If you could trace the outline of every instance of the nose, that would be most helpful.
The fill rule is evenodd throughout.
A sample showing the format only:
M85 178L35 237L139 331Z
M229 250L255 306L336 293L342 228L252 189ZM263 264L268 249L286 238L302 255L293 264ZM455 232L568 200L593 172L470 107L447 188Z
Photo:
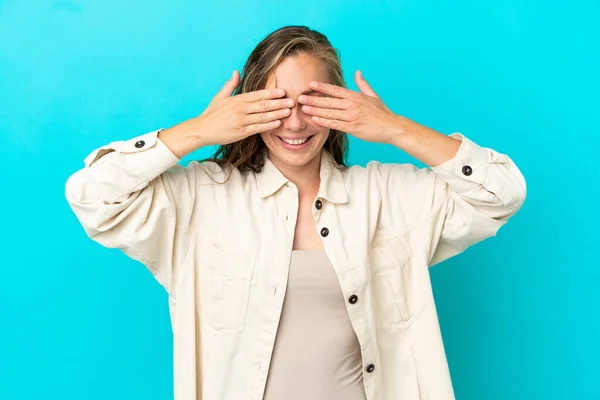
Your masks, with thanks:
M301 104L297 103L294 107L292 107L290 116L284 119L283 120L283 125L284 129L295 132L303 130L305 128L306 124L302 116L301 109L300 111Z

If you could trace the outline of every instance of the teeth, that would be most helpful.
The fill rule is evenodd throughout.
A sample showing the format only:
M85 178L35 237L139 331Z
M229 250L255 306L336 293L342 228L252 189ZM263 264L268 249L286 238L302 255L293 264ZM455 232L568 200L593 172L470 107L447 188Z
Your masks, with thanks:
M290 140L284 139L282 138L283 141L289 144L294 145L299 145L305 143L308 139L308 138L297 140Z

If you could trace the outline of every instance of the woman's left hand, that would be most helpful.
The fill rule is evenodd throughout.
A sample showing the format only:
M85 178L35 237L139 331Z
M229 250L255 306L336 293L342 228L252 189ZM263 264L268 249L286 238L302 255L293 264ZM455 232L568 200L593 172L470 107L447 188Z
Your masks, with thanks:
M399 130L399 116L395 114L387 107L362 76L362 72L358 71L355 74L355 81L360 92L352 91L342 87L320 82L310 82L310 88L329 97L302 95L298 97L298 101L302 106L302 111L312 116L313 121L319 125L345 132L360 139L371 142L390 143Z

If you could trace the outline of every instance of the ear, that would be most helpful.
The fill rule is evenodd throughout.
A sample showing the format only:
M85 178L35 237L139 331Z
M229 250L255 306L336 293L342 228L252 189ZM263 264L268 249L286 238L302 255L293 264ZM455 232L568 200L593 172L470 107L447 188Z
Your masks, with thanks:
M361 93L368 96L379 98L379 97L371 87L366 81L363 76L361 71L357 70L355 74L355 81Z

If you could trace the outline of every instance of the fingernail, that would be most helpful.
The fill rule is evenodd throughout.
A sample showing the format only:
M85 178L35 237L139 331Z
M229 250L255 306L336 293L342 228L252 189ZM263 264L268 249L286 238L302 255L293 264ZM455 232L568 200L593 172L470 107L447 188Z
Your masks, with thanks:
M278 95L282 95L284 94L284 90L282 89L278 89L277 93Z
M316 88L317 87L317 83L315 82L310 82L309 86L312 88Z
M291 107L291 105L292 107L294 103L293 100L289 99L288 101L287 99L286 105Z
M298 97L298 101L301 102L305 102L307 98L305 97L307 96L302 95Z

